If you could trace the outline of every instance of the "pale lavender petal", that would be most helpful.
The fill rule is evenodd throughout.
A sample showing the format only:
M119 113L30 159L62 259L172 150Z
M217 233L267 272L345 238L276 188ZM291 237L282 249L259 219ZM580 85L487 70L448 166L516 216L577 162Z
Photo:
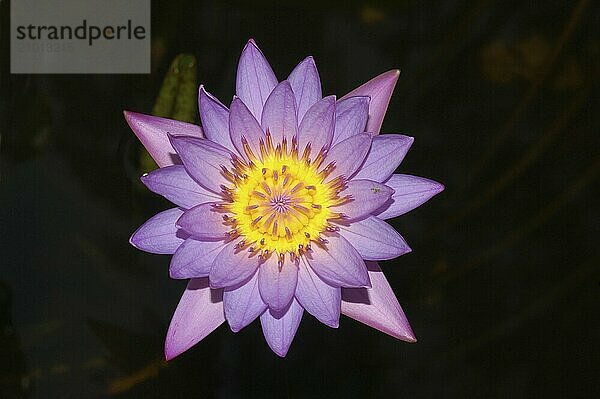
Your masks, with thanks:
M236 94L248 107L256 119L261 119L263 106L269 95L278 82L271 67L261 51L257 46L254 40L250 40L243 49L238 65L236 81Z
M349 242L342 236L336 234L332 234L327 237L328 242L325 249L317 245L312 245L312 250L304 254L308 262L317 275L326 282L334 286L351 287L365 287L370 285L366 268L363 260L359 254Z
M227 243L226 241L200 241L189 238L179 247L171 259L169 271L171 278L178 279L184 279L204 277L208 277L213 261Z
M402 215L421 205L437 194L444 190L444 185L429 179L410 175L394 174L384 183L388 186L396 190L389 200L379 209L374 214L381 219L387 219Z
M124 111L125 119L132 130L158 165L162 167L180 163L178 158L169 140L168 134L177 135L184 135L198 137L203 137L202 129L196 125L175 120L147 115L129 111Z
M323 323L333 328L337 328L339 325L341 291L340 287L335 287L326 283L318 277L306 261L304 257L301 257L298 274L298 282L295 297L304 309Z
M287 80L289 81L294 92L296 100L298 120L301 121L307 110L314 104L322 98L321 85L319 74L316 66L313 57L309 56L299 63L290 74Z
M260 318L261 323L264 336L269 346L275 353L281 357L285 357L293 340L296 333L302 317L304 309L300 306L296 300L293 300L285 313L283 314L269 310L265 311Z
M331 209L336 212L340 212L345 214L350 218L345 221L357 220L368 216L388 201L394 192L394 190L383 184L368 180L352 180L346 183L347 188L340 192L339 197L346 198L342 205L334 206Z
M182 136L172 136L171 142L182 160L186 170L194 180L206 188L216 193L220 193L222 190L220 186L230 184L222 174L221 166L229 166L234 155L227 149L209 140Z
M296 114L296 101L289 82L287 81L281 81L271 93L266 102L263 111L261 125L262 123L262 130L271 134L275 145L282 142L283 138L286 137L289 143L297 133L298 124Z
M221 145L227 149L234 150L230 137L229 128L229 110L215 97L204 89L204 85L200 85L198 100L199 104L199 112L204 134L206 138Z
M356 97L350 97L338 101L336 105L335 130L333 141L333 144L340 142L354 135L365 132L368 116L370 98L365 96L358 96Z
M332 147L323 163L324 167L328 165L332 162L335 162L335 168L325 181L330 181L339 176L343 176L349 179L359 169L370 149L372 138L371 134L360 133L338 143Z
M176 227L176 222L183 213L183 210L179 208L173 208L159 213L148 220L134 232L129 241L131 245L141 250L152 253L159 254L173 254L183 242L187 236Z
M208 335L225 321L222 298L222 290L210 290L207 278L201 279L194 279L190 281L173 315L167 334L165 345L165 356L168 361L189 349Z
M367 262L367 266L369 270L369 274L372 284L372 288L368 289L355 288L349 289L342 289L342 297L341 310L343 314L360 322L406 342L416 342L416 338L404 313L392 289L377 263L373 262Z
M379 134L394 88L400 74L400 70L391 70L380 75L372 79L344 96L343 99L355 96L369 96L371 99L369 109L369 118L366 130L375 134Z
M311 153L316 154L324 147L328 148L332 141L335 125L335 96L328 96L317 102L307 111L299 126L298 139L300 154L305 150L306 145L310 143L312 149Z
M369 179L379 182L383 182L388 179L402 161L407 153L415 138L398 134L387 134L373 137L371 148L362 166L354 177L356 179Z
M224 239L227 237L226 233L231 230L231 227L227 226L223 218L225 214L214 209L212 203L206 203L197 206L185 211L181 217L177 221L177 225L193 237L202 240L213 240Z
M230 133L231 139L235 147L241 155L248 159L248 157L244 149L244 140L247 142L254 156L260 157L260 149L259 145L260 139L264 139L265 135L256 118L251 113L245 104L238 98L234 98L231 105L230 112Z
M236 287L229 288L224 290L223 297L225 316L233 332L237 332L252 322L266 310L267 306L263 301L260 295L258 284L258 273L255 273L249 281Z
M288 307L295 293L298 279L298 268L294 262L285 262L280 269L278 265L278 257L273 254L260 266L258 279L261 297L271 310L278 312L283 310Z
M359 221L353 222L348 225L339 224L340 233L358 252L363 259L368 260L383 260L392 259L412 251L401 235L385 222L375 216L371 216Z
M248 251L242 248L237 248L235 241L225 246L221 252L217 256L213 262L209 276L210 284L213 288L233 287L246 281L254 274L259 264L258 256L249 257Z
M193 180L182 165L172 165L155 170L141 177L141 181L153 192L161 195L177 205L187 209L202 203L219 201L223 199L218 195L205 189Z

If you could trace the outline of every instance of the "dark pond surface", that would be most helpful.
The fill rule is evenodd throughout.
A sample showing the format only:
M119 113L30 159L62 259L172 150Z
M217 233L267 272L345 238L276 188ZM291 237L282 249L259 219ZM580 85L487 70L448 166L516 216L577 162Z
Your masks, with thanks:
M590 1L402 1L377 4L354 2L338 5L309 1L286 5L173 0L152 3L153 71L151 75L8 75L8 35L3 28L0 88L0 107L2 142L0 208L0 398L122 398L337 397L512 397L592 397L598 395L600 300L598 177L600 170L598 93L600 47L598 6ZM446 191L417 210L391 221L413 247L413 253L381 264L409 318L420 342L408 345L344 317L338 330L329 329L306 316L285 361L268 350L257 322L236 335L223 326L190 351L166 365L162 361L163 337L185 283L168 278L169 257L141 253L127 244L128 237L146 218L169 205L141 188L138 182L140 146L122 118L122 109L149 113L172 58L183 52L198 58L198 79L226 103L233 95L235 70L240 51L249 37L255 37L281 79L307 54L316 57L325 93L343 94L377 74L396 67L402 70L382 131L414 135L415 143L399 170L444 182ZM8 26L8 3L0 3L2 27Z

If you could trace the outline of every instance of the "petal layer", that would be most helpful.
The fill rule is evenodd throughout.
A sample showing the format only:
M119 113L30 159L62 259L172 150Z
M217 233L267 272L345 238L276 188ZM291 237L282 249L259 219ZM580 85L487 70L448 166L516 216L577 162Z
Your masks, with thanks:
M182 165L172 165L155 170L141 177L141 181L153 192L161 195L170 201L181 207L188 209L202 203L218 201L222 198L214 193L205 189L193 180Z
M342 176L348 178L352 177L364 161L366 156L369 152L371 145L372 138L370 134L360 133L338 143L332 147L322 165L328 165L331 161L335 162L335 168L331 174L327 177L327 182L337 177Z
M232 229L224 224L223 216L224 214L213 209L213 203L205 203L192 208L184 212L182 216L178 220L176 224L192 236L200 240L222 240L226 238L226 233Z
M227 243L224 241L200 241L189 238L177 249L171 260L169 269L170 277L176 279L188 279L193 278L208 277L213 261L218 254Z
M190 281L176 309L171 321L167 334L165 345L165 356L168 361L182 353L203 339L225 321L222 299L222 290L211 290L208 285L208 279L204 278L202 279L194 279Z
M340 229L340 233L358 252L363 259L368 260L386 260L395 258L412 251L401 235L385 222L373 215L362 220L350 223L349 225L337 225Z
M387 280L376 262L367 262L367 266L369 270L369 274L372 284L372 288L368 289L343 289L341 309L343 314L360 322L406 342L416 342L416 338L404 313L396 297Z
M377 136L373 138L370 150L358 172L355 176L356 179L367 179L382 182L388 179L405 157L414 140L412 137L396 134L384 134L386 135Z
M299 63L290 74L287 80L289 81L295 95L296 100L298 120L301 121L307 110L318 101L322 98L321 84L319 74L316 66L313 57L309 56Z
M129 241L131 245L141 250L152 253L159 254L173 254L182 243L187 236L176 227L176 222L183 213L183 210L179 208L173 208L159 213L148 220L134 232Z
M223 300L226 319L232 331L237 332L252 322L266 310L267 306L263 301L259 293L258 280L258 273L255 273L251 279L246 283L236 287L225 289L223 295Z
M303 118L299 128L298 139L300 155L302 154L306 146L310 143L312 149L311 154L317 154L323 147L328 148L332 142L335 125L335 96L328 96L317 102L311 107L307 111Z
M346 201L341 205L332 207L332 210L346 214L350 218L346 221L351 221L361 219L366 217L379 208L388 201L394 192L394 190L383 184L368 180L362 180L358 179L349 181L346 185L348 187L339 193L340 197L347 197Z
M349 97L338 101L336 105L336 122L333 142L334 144L344 140L356 134L365 132L368 116L370 99L366 96L358 96L356 97Z
M427 201L431 198L444 190L444 186L442 184L429 179L415 176L399 174L394 174L384 183L395 190L390 199L379 209L374 214L381 219L387 219L402 215L414 209Z
M282 311L288 307L295 293L298 279L298 267L292 262L285 262L280 269L278 263L278 257L273 254L261 265L258 274L259 289L264 302L268 305L271 310L278 312Z
M260 152L259 141L265 137L264 133L257 120L252 114L243 101L238 98L234 98L231 105L230 114L230 134L233 144L240 154L247 159L249 158L245 151L244 144L246 142L255 157L261 157Z
M326 283L318 277L303 257L301 257L298 274L298 282L295 297L304 309L323 323L333 328L337 328L339 325L341 291L340 287L335 287Z
M371 100L369 107L369 117L366 130L375 134L379 134L388 105L398 78L400 74L400 70L391 70L376 77L365 83L344 96L343 99L355 96L369 96Z
M229 242L217 256L213 262L209 276L210 284L213 288L233 287L243 283L251 277L255 272L259 264L257 257L249 258L246 250L236 248L236 242Z
M296 103L293 91L288 81L282 81L273 89L266 102L263 110L261 123L263 132L270 132L276 147L286 136L288 143L297 133L298 125L296 113Z
M221 145L226 148L232 150L234 149L230 138L229 129L229 110L215 97L204 89L202 84L199 89L199 94L198 98L199 106L199 112L204 134L206 138Z
M260 120L262 114L263 106L269 95L278 82L271 67L261 51L257 46L254 40L250 40L243 49L238 65L236 80L236 94L248 107L256 119Z
M294 338L301 320L303 313L303 309L296 300L293 300L288 309L283 314L269 310L265 311L260 318L261 323L264 336L269 346L278 356L285 357Z
M343 237L337 234L333 234L327 237L328 243L326 249L314 244L312 251L305 255L309 264L318 276L328 283L335 286L350 287L365 287L370 285L366 268L363 260L359 254L349 242Z

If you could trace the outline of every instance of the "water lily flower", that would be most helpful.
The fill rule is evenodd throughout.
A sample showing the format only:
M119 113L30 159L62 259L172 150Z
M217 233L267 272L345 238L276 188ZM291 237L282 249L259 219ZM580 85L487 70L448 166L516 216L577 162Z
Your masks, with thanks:
M320 77L312 56L301 61L284 81L279 81L253 39L243 48L236 76L236 94L228 108L200 85L199 110L202 126L125 111L126 121L161 168L143 176L141 181L152 191L165 197L177 206L153 216L134 233L129 242L137 248L151 253L173 254L169 269L171 278L190 280L172 319L166 338L165 355L168 360L191 348L225 321L235 333L259 317L267 344L279 356L285 357L305 311L329 327L338 328L341 313L406 342L417 341L406 317L377 261L392 259L411 251L403 237L384 221L410 211L444 189L441 184L424 178L394 173L413 142L413 138L399 134L378 135L399 71L386 71L338 100L335 96L322 96Z

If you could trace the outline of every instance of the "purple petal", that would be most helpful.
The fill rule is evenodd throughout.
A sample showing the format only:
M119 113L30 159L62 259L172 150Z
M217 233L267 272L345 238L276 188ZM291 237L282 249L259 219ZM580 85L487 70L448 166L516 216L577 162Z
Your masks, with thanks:
M317 275L326 282L334 286L351 287L365 287L370 285L366 268L363 260L359 254L349 242L343 237L332 233L327 239L326 249L322 248L318 245L314 245L311 252L305 254L308 262Z
M334 144L342 141L354 135L365 132L368 116L370 98L365 96L358 96L356 97L350 97L338 101L336 105L335 131L333 141Z
M369 134L362 133L349 137L349 138L334 145L328 153L322 165L327 165L334 160L335 168L332 173L327 177L327 182L339 176L343 176L349 179L359 169L370 149L372 138Z
M185 236L176 226L176 222L183 213L183 210L179 208L173 208L159 213L148 220L134 232L129 241L131 245L141 250L152 253L159 254L173 254L184 241Z
M326 283L317 276L302 256L298 273L298 282L295 297L304 309L323 323L333 328L337 328L339 325L341 291L340 287L335 287Z
M238 65L236 81L236 94L248 107L256 119L260 119L262 114L263 106L269 95L278 82L272 69L268 62L254 41L250 40L243 49Z
M394 174L384 183L388 186L396 190L389 200L379 209L374 214L381 219L389 219L404 214L421 205L437 194L444 190L444 186L440 183L424 178L415 176L399 174Z
M294 262L285 262L280 269L278 265L278 257L273 254L260 266L258 275L259 287L261 296L270 309L274 311L279 312L288 307L295 293L298 279L298 268Z
M389 200L394 190L383 184L368 180L351 180L346 184L347 188L340 192L340 197L350 197L341 205L332 207L332 211L344 213L350 217L347 221L361 219L368 216L373 212L378 209Z
M206 188L216 193L221 193L221 185L228 185L229 183L222 174L221 166L229 166L234 155L228 150L221 146L209 140L182 136L172 136L171 142L182 160L186 170L194 180Z
M212 288L232 287L242 283L249 279L255 272L259 264L258 258L254 255L251 259L247 250L236 248L236 242L229 242L217 256L213 262L209 276L210 284Z
M229 129L229 110L215 97L204 89L204 85L200 85L198 100L199 104L199 112L204 134L206 138L228 149L233 150L234 148L230 138Z
M383 332L401 340L409 342L416 342L416 338L404 313L386 278L376 262L367 262L367 266L369 270L369 274L372 284L372 289L366 289L357 288L351 289L342 289L342 297L341 310L343 314L360 322Z
M182 165L172 165L155 170L141 177L141 181L153 192L161 195L170 201L181 207L188 209L199 204L221 200L221 197L209 191L202 187L191 178Z
M382 182L388 179L402 161L413 142L414 138L398 134L387 134L373 137L371 148L363 164L360 169L354 177L356 179L367 179Z
M369 96L371 100L369 108L369 117L366 130L375 134L379 134L386 111L396 83L400 74L400 70L391 70L380 75L372 79L344 96L342 99L355 96Z
M238 152L246 158L248 157L244 149L243 141L246 140L254 156L260 157L260 149L259 145L260 139L264 139L265 135L257 120L243 102L238 98L234 98L231 105L230 114L230 135L233 143Z
M193 237L202 240L213 240L224 239L227 237L226 233L232 229L224 224L224 213L217 211L213 208L214 203L206 203L197 206L185 211L181 217L177 221L177 225Z
M152 157L160 167L163 167L179 163L178 158L169 140L168 135L184 135L198 137L202 137L203 133L200 126L175 120L147 115L129 111L124 111L125 118L130 127Z
M271 93L266 102L263 111L261 125L262 123L262 130L271 134L275 145L282 142L285 136L289 142L297 133L298 124L296 114L296 107L294 94L288 81L281 81Z
M269 310L265 311L260 318L261 323L264 336L269 346L275 353L281 357L285 357L297 331L299 325L303 314L303 309L296 300L293 300L286 312L282 314Z
M171 321L167 334L165 345L165 356L168 361L182 353L200 341L223 323L225 319L224 315L221 290L211 290L208 285L208 279L203 278L201 279L194 279L190 281L176 309Z
M358 252L363 259L368 260L383 260L392 259L412 251L401 235L385 222L375 216L371 216L365 219L345 225L337 225L340 229L340 233Z
M252 322L266 310L267 306L263 301L259 293L258 280L258 273L255 273L251 279L246 283L239 286L224 290L223 297L225 316L233 332L237 332Z
M307 110L314 104L322 98L321 85L319 74L313 58L310 56L306 58L296 66L287 79L290 83L296 98L298 120L301 121Z
M226 244L228 243L224 241L200 241L189 238L179 247L172 257L169 270L171 278L178 279L184 279L204 277L208 277L213 261Z
M299 128L298 139L300 154L302 154L307 144L310 143L312 149L311 153L316 154L324 147L329 147L332 141L335 125L335 96L328 96L317 102L310 108L307 111L303 118Z

